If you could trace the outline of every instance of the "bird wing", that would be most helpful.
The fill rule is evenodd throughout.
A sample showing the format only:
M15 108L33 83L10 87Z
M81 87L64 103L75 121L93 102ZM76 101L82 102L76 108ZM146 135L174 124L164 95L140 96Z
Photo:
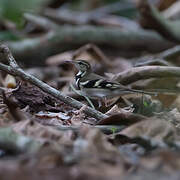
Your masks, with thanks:
M121 84L117 82L105 79L104 77L95 74L91 74L91 77L87 78L88 79L82 78L80 82L79 81L81 88L87 91L87 95L89 95L93 90L94 95L97 95L97 93L101 94L105 94L103 95L106 96L110 94L110 91L117 95L123 94L134 93L140 93L152 95L156 95L155 93L132 89Z
M124 86L117 82L109 80L102 76L92 73L88 75L88 79L87 77L85 78L81 78L80 83L79 81L81 88L96 88L101 89L99 88L113 90L120 89L128 91L131 91L131 89L125 86Z
M121 88L124 89L128 90L128 88L121 85L121 84L114 82L108 81L110 80L100 79L92 79L94 80L89 80L82 82L80 82L80 86L84 88L96 88L101 89L99 88L107 89L111 89L113 90Z

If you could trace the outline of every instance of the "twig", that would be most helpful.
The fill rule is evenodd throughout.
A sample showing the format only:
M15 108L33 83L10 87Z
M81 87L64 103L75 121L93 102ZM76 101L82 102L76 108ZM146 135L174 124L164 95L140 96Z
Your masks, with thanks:
M108 134L116 133L122 130L122 128L123 130L125 126L121 125L96 125L92 127L95 128L102 130L103 133ZM62 131L71 130L76 131L80 131L78 130L82 127L81 126L77 127L79 126L56 126L57 129Z
M115 80L125 85L128 84L132 83L139 80L151 78L157 78L174 77L180 77L180 67L171 67L165 66L167 67L161 66L146 66L142 67L138 67L132 68L128 70L118 74L114 77Z
M94 14L95 17L97 17L97 15L100 16L97 14L116 14L121 11L126 11L124 10L133 9L131 8L135 9L136 8L134 4L135 3L130 2L132 1L120 2L122 1L118 2L118 1L116 2L111 4L111 3L101 7L97 8L96 9L91 11L91 14Z
M137 60L134 65L136 67L140 66L157 65L169 66L173 66L174 65L169 62L165 60L174 60L180 56L180 45L178 45L176 46L166 50L159 53L154 56L151 55L147 55L137 59Z
M168 59L176 58L176 57L180 56L180 45L178 45L174 47L166 50L158 54L157 56L161 58Z
M82 24L87 24L93 22L91 21L95 22L98 19L102 18L104 16L112 13L114 14L123 10L135 8L136 7L132 4L134 3L126 2L117 2L115 3L109 4L99 8L97 8L94 10L93 10L86 12L82 12L74 11L69 8L68 9L63 7L62 7L57 10L51 9L52 8L47 8L43 11L43 15L44 15L56 21L61 22L79 25Z
M148 56L143 56L143 57L138 59L134 64L134 67L147 66L154 65L158 66L156 65L160 66L158 65L163 66L172 66L174 65L161 58L154 57L150 56L146 55Z
M0 69L10 74L15 76L19 76L22 79L31 83L35 85L45 92L50 94L56 98L73 107L79 109L84 105L80 102L70 97L66 96L59 91L55 89L43 82L33 76L28 74L21 69L17 64L10 51L8 47L4 45L0 45L0 54L3 54L6 61L7 62L9 63L9 66L4 64L0 63ZM96 110L89 107L87 107L84 111L86 114L97 119L98 120L100 120L108 117L108 116Z
M25 19L31 22L37 26L43 28L45 30L47 30L54 29L58 27L59 26L50 20L46 18L36 15L31 14L29 13L25 13L24 16Z

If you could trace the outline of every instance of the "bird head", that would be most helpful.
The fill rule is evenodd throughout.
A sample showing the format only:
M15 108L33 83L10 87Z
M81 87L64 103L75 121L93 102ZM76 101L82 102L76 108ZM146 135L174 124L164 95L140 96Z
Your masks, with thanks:
M75 65L75 66L78 70L82 72L86 72L91 71L91 66L87 61L81 60L75 60L71 61L67 61L69 62Z

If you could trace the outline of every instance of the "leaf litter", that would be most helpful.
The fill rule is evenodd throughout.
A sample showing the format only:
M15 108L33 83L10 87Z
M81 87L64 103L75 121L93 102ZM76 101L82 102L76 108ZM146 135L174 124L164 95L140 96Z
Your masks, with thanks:
M94 118L88 116L83 112L87 106L87 102L80 96L69 90L69 84L73 81L75 72L71 65L68 65L63 61L71 59L86 59L92 66L95 72L110 79L115 79L121 76L121 73L136 66L148 65L173 66L179 66L177 58L163 58L161 54L154 54L142 52L141 57L137 57L133 52L129 52L123 57L118 53L108 47L98 46L94 44L87 44L77 49L71 48L71 49L46 58L46 67L35 67L26 69L26 71L31 73L64 93L73 97L85 104L81 109L75 109L39 89L33 85L10 76L6 76L2 73L0 79L3 93L0 99L0 176L2 180L19 179L27 180L34 179L82 179L111 179L115 180L122 179L132 180L137 179L170 179L174 180L179 179L180 159L179 153L180 147L180 143L179 139L180 131L179 95L176 92L179 87L179 80L177 77L163 78L151 78L147 80L140 80L134 82L128 86L135 88L158 90L162 87L167 90L164 94L160 92L156 97L135 94L121 98L112 101L108 107L97 107L97 100L92 100L96 108L110 117L99 121ZM119 21L111 16L109 16L106 23L106 18L102 18L104 26L113 20ZM156 6L164 6L158 9L164 9L166 4L162 1ZM146 25L150 20L144 16ZM151 28L154 28L154 24L151 24ZM145 5L140 0L141 5ZM131 22L131 30L133 25ZM173 3L169 1L168 4Z

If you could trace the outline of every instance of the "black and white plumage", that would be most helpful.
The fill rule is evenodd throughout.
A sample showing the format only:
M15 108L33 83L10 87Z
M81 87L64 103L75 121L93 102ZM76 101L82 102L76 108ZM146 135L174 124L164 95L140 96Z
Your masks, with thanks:
M139 90L135 90L122 85L120 83L108 80L101 76L92 72L91 65L87 62L83 60L75 60L70 62L75 65L78 70L78 72L75 77L76 84L78 88L83 94L84 95L94 99L105 98L110 98L127 94L134 93L153 94L153 93L146 92Z

